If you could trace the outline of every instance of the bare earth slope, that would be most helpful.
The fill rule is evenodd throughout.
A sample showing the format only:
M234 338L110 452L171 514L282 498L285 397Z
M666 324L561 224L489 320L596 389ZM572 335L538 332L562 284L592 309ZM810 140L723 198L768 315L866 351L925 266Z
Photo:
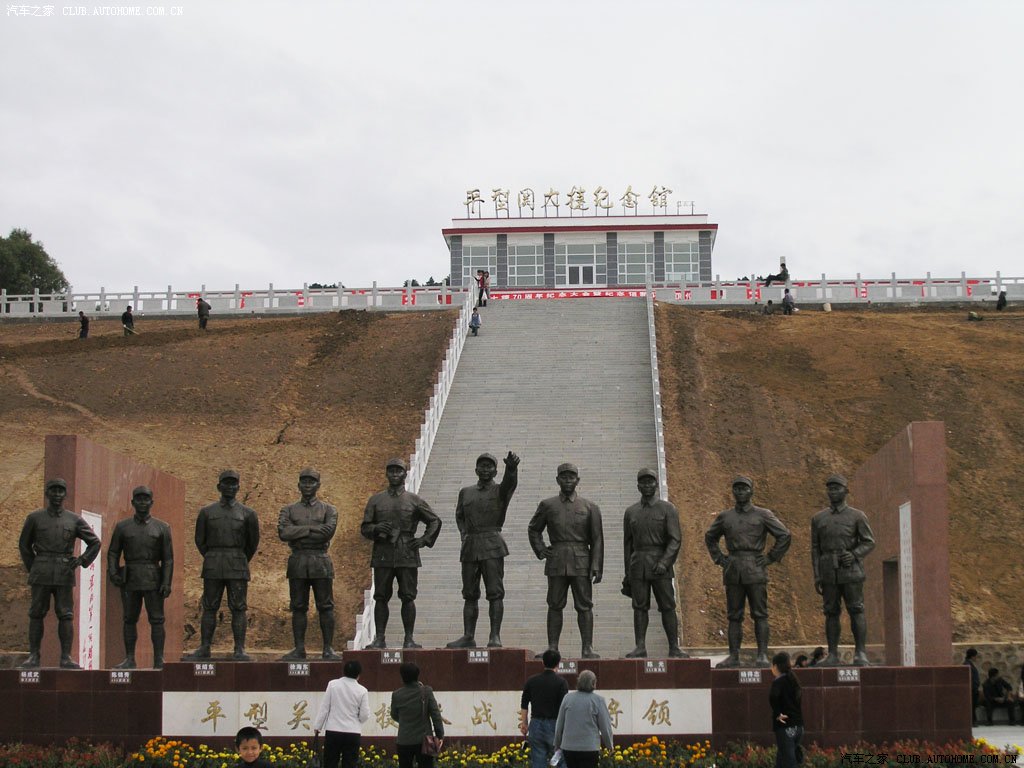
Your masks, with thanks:
M964 311L802 313L794 318L766 317L743 311L712 312L661 305L657 316L671 496L683 513L684 542L680 565L684 638L687 645L724 645L724 600L719 574L703 548L703 533L715 513L731 503L728 484L738 471L756 478L755 501L776 510L795 533L787 559L772 571L771 599L775 612L773 644L817 645L822 633L819 603L810 582L808 522L825 503L821 482L832 471L850 472L912 419L940 419L946 422L952 522L952 590L956 640L1009 640L1024 635L1019 600L1023 577L1017 563L1024 546L1024 508L1016 491L1024 453L1024 316L989 314L985 323L966 323ZM309 463L323 471L322 496L339 507L341 522L334 549L340 642L348 637L368 579L368 544L357 533L365 498L383 486L383 459L410 453L455 316L449 312L379 314L347 312L302 318L213 320L206 335L185 319L139 320L140 336L124 339L117 322L96 320L87 343L73 338L78 323L0 324L0 529L9 543L0 548L0 650L25 648L27 591L15 541L26 513L42 502L44 434L76 432L177 475L187 483L187 539L198 507L216 498L216 473L232 465L242 472L242 496L260 514L263 540L252 571L250 648L265 651L290 648L284 545L276 537L277 510L297 497L296 474ZM185 569L187 636L198 626L199 558L188 542ZM315 646L318 630L311 621L309 642Z
M351 311L300 318L212 319L209 332L202 334L189 319L138 319L139 336L124 339L117 321L93 320L90 340L76 340L77 323L0 324L0 528L9 544L0 548L0 649L23 649L27 630L27 589L15 542L26 513L42 504L44 434L77 433L176 475L186 481L186 563L174 580L185 588L186 636L197 629L200 559L190 540L197 508L216 499L216 474L224 467L238 468L243 479L240 497L260 515L262 540L251 570L249 646L256 650L287 649L291 644L285 564L288 551L276 535L277 510L298 498L297 475L302 466L313 465L322 471L322 497L338 507L340 522L332 553L339 570L335 593L339 611L339 648L350 635L368 580L369 543L359 537L358 525L367 496L384 486L383 463L389 456L410 454L455 317L454 312L375 313ZM310 640L315 644L319 631L311 621Z
M794 542L784 562L771 570L770 602L778 619L772 622L773 644L819 644L823 634L820 600L813 589L809 553L809 521L814 512L826 506L823 479L833 471L850 473L911 420L943 420L947 427L954 641L1019 639L1024 632L1019 599L1024 576L1017 565L1024 543L1024 506L1017 491L1024 458L1024 316L987 314L987 322L966 322L966 311L806 312L792 317L766 316L743 311L697 311L662 304L657 315L670 492L684 519L681 569L686 643L724 645L720 632L726 625L720 570L711 565L702 537L714 514L731 504L730 483L736 472L755 478L755 503L774 509L794 532Z

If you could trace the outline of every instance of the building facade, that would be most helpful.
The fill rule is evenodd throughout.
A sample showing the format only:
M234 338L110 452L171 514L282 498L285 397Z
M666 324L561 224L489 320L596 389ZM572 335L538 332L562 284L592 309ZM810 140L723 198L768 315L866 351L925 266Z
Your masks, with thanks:
M500 289L543 288L596 288L645 285L648 268L652 269L654 282L699 282L712 280L712 253L718 225L707 221L707 215L628 215L624 216L604 216L453 219L451 227L441 230L450 253L451 286L459 287L471 286L479 269L490 271L492 287Z

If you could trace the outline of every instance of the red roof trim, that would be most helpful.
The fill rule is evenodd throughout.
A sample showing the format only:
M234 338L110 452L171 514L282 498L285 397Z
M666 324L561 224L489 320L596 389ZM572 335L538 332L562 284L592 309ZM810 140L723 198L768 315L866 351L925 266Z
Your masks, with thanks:
M611 232L645 230L650 231L707 230L718 230L718 224L709 223L705 224L673 224L659 225L591 226L565 227L550 226L516 227L451 228L442 228L442 233L445 237L462 234L504 234L560 232Z

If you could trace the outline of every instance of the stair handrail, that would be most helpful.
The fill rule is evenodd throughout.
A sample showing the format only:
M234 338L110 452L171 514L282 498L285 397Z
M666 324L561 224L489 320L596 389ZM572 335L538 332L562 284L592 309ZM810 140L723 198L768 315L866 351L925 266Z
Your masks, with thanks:
M451 388L469 329L469 322L473 304L473 291L467 291L464 299L434 386L434 392L425 411L419 437L416 441L414 451L409 460L409 467L405 488L414 494L418 492ZM350 649L360 649L369 644L374 638L373 613L373 600L374 582L371 568L370 588L364 592L364 609L356 618L356 626L353 638L348 644Z

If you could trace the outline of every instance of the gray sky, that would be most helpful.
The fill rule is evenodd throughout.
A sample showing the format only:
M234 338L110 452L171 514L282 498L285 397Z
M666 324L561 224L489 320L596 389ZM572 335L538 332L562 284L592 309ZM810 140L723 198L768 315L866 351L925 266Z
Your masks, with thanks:
M296 287L312 281L391 285L448 274L447 250L439 230L461 215L467 188L558 189L606 187L616 200L630 183L641 195L662 184L674 190L669 202L691 199L719 225L713 268L725 278L771 270L785 254L794 278L906 275L1022 275L1024 230L1024 2L867 1L855 2L532 2L390 1L281 3L180 0L181 16L164 4L164 17L122 17L65 15L72 6L54 5L52 17L13 16L9 0L0 14L0 65L5 73L0 106L0 230L28 228L60 264L77 290L258 286Z

